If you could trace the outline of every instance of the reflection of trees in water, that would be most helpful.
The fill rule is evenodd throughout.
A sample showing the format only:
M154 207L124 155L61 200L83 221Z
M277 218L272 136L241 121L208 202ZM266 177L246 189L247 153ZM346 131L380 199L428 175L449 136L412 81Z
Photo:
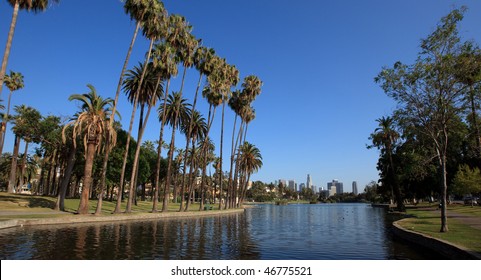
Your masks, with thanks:
M233 215L220 216L192 219L171 219L142 222L132 222L101 224L43 227L19 229L3 232L0 238L2 245L0 257L4 259L147 259L259 259L260 255L258 245L254 243L249 232L249 223L245 214L237 214Z

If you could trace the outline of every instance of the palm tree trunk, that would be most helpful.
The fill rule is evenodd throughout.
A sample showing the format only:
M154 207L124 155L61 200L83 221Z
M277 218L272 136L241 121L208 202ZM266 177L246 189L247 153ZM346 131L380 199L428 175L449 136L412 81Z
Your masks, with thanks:
M233 190L232 183L233 183L232 179L233 171L234 155L235 147L234 143L236 126L238 116L239 115L235 114L234 123L233 125L231 149L231 157L229 173L228 184L228 188L226 208L232 206L232 200Z
M186 147L184 157L184 162L182 180L181 190L181 194L185 188L186 166L187 160L187 155L190 144L190 140L192 132L193 118L193 114L195 110L197 101L198 93L202 79L202 72L199 76L199 81L198 79L197 87L195 92L194 99L192 107L192 113L190 117L189 124L189 126L186 137ZM184 200L182 195L182 197L179 211L183 211L183 206Z
M19 136L15 134L14 147L11 164L10 177L8 185L8 193L14 193L15 191L16 181L17 161L19 151L20 141L21 140Z
M24 184L24 177L25 169L27 162L27 154L28 150L29 142L25 142L25 146L24 153L22 158L22 162L20 168L20 175L19 184L20 188L22 188Z
M103 196L106 185L106 178L108 161L109 157L109 152L110 151L106 150L110 148L110 134L108 130L106 132L105 148L103 161L102 168L102 170L100 186L100 191L98 199L96 208L95 215L100 215L101 213L102 208ZM113 116L110 117L113 118Z
M222 107L222 113L221 130L220 149L220 165L219 184L219 189L220 187L219 194L219 210L223 209L222 208L222 205L223 179L222 160L223 158L223 144L224 124L225 106L225 102L224 100ZM227 200L226 203L227 205Z
M0 156L3 152L3 149L5 138L6 133L7 129L7 121L9 117L11 104L11 99L13 91L10 91L7 105L7 109L6 113L5 113L2 121L2 125L0 133L1 133L0 138Z
M57 198L56 204L54 208L54 210L59 211L65 211L64 202L67 190L67 188L69 184L73 169L75 165L75 159L76 149L73 145L70 149L69 154L67 161L67 165L64 177L63 178Z
M171 176L172 168L173 154L175 146L175 133L176 129L175 128L177 125L178 118L176 117L174 121L174 124L172 128L172 132L169 150L168 155L168 160L167 173L165 182L164 195L164 199L162 211L165 212L167 211L167 207L169 196ZM175 181L174 184L176 183Z
M8 65L8 60L12 43L18 15L19 9L19 1L17 0L15 3L11 22L6 45L2 62L2 65L0 71L0 98L1 96L4 81L4 77L6 73L7 63Z
M120 76L116 92L114 103L112 110L112 117L110 121L110 126L112 127L113 122L116 111L119 96L123 81L124 76L131 54L137 35L141 25L141 23L137 22L136 26L124 63ZM120 207L123 195L123 183L125 172L125 167L123 163L120 183L119 183L116 207L113 213L120 213L121 211ZM126 158L129 153L127 153L130 142L130 133L127 139L126 149L127 149L126 153L124 155L124 163L126 163ZM107 147L107 157L110 151L110 147Z
M142 139L143 130L145 129L145 123L142 127L141 131L139 131L139 135L137 141L137 146L134 158L133 168L131 178L130 185L129 198L127 202L126 212L129 213L131 212L132 202L134 196L136 180L136 176L138 165L139 156L141 143ZM151 39L147 56L144 65L137 90L135 96L135 103L137 103L139 98L140 92L150 58L154 42L154 39ZM131 122L133 122L136 104L134 106ZM152 106L152 101L148 108L149 114ZM152 97L155 98L155 92ZM128 136L130 138L130 132ZM148 119L148 116L145 117Z
M159 136L159 140L157 158L155 177L155 190L154 194L152 212L158 212L158 202L160 183L160 177L161 159L161 155L163 139L163 135L166 119L166 114L165 114L167 102L167 97L169 92L170 80L168 78L165 93L164 91L163 111ZM169 195L168 193L168 189L164 189L164 197ZM166 202L164 199L164 203L168 203L168 199ZM167 205L164 206L167 207Z
M89 196L90 190L92 183L92 172L96 147L95 141L90 140L87 144L87 150L85 162L84 173L83 180L82 191L80 199L79 207L77 211L78 214L88 214L89 208Z

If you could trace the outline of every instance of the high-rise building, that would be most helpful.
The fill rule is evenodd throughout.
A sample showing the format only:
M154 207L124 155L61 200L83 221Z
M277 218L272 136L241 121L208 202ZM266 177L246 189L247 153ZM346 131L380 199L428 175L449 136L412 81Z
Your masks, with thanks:
M296 186L296 184L294 180L289 180L288 183L288 188L292 190L297 191Z
M358 195L357 182L355 181L353 181L352 186L352 191L354 195Z
M299 191L301 191L307 186L303 183L301 183L299 186Z
M339 180L335 179L331 182L328 182L327 185L329 192L333 186L334 188L335 186L335 192L341 194L343 193L343 183L338 181Z
M307 188L312 189L312 180L309 173L308 175L307 173L307 177L306 186Z

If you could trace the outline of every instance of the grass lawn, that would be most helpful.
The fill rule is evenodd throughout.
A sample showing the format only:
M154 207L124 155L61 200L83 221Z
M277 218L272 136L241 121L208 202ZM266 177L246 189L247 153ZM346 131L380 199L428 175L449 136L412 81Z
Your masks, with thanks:
M9 215L0 215L0 220L18 219L37 218L49 218L58 217L64 215L52 210L55 205L56 197L26 195L20 194L11 194L3 192L0 192L0 211L10 212ZM151 211L152 207L152 201L139 201L137 206L132 204L132 213L147 213ZM72 213L76 212L79 204L79 199L65 199L65 210ZM104 200L102 204L102 214L111 214L115 208L116 202L112 202ZM89 200L89 206L90 212L94 214L98 200ZM168 210L174 212L179 210L180 204L178 203L169 203ZM199 204L197 203L190 206L189 211L199 211ZM126 206L126 199L121 206L121 210L124 211ZM160 210L162 206L162 201L159 205Z
M408 218L398 222L398 224L405 228L418 232L459 245L481 254L481 230L473 228L454 219L448 219L448 225L449 231L445 233L439 232L441 226L440 213L439 211L420 209L408 209L406 214L413 216L412 218ZM481 207L473 208L471 207L456 206L448 208L448 211L453 211L469 215L481 217Z

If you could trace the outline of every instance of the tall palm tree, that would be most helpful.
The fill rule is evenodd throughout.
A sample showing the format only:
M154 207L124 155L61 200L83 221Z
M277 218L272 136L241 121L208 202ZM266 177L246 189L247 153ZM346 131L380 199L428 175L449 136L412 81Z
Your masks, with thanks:
M48 0L7 0L13 8L13 13L7 40L3 58L1 67L0 72L0 97L1 95L3 86L3 82L5 77L8 61L9 56L15 30L19 9L36 12L35 13L46 10L48 6L49 2ZM59 2L59 0L51 0L54 2Z
M17 161L19 152L19 148L21 139L25 137L29 137L34 134L35 134L33 130L39 126L39 122L41 115L38 110L33 108L22 105L20 106L15 106L16 116L13 118L14 126L12 129L15 135L14 146L12 158L12 163L9 183L8 186L8 192L14 192L14 190L17 185L17 178L16 174L17 166Z
M245 194L247 190L247 186L250 179L251 174L258 171L262 166L262 157L259 149L252 144L247 142L243 142L245 143L239 147L240 152L239 159L239 165L241 170L243 170L244 180L240 180L242 181L241 193L238 206L242 204Z
M133 48L135 42L139 31L142 25L146 20L146 16L150 7L151 7L150 2L153 0L125 0L124 7L125 13L129 14L131 19L136 21L136 25L124 62L120 75L117 87L112 110L112 115L116 115L118 100L123 83L124 76ZM101 186L105 186L106 172L109 155L111 148L107 146L105 149L104 161L103 164L102 173ZM118 199L114 213L120 213L120 207L121 199ZM119 194L123 193L123 177L120 183L119 190ZM111 118L109 125L113 128L113 118ZM130 141L130 136L127 140ZM111 141L105 141L108 143ZM124 175L124 172L121 173ZM107 138L109 137L107 134Z
M169 196L169 192L171 181L172 164L173 158L173 154L175 147L175 133L178 128L190 118L190 104L188 104L186 99L183 99L180 93L174 93L169 95L166 106L163 106L159 112L159 116L165 113L161 110L165 107L166 123L172 127L172 132L168 156L167 176L166 177L165 184L164 199L162 211L167 211L167 207Z
M159 120L161 124L160 128L157 153L157 159L155 175L153 204L152 209L154 213L158 211L157 207L159 194L160 184L161 154L162 150L162 143L164 143L163 136L165 124L166 123L167 101L171 77L176 76L178 72L177 65L177 57L174 49L169 44L164 42L156 45L154 50L153 61L154 68L158 68L159 77L161 77L166 83L165 92L163 101L159 106L159 112L163 112L159 116ZM169 188L167 186L164 190L164 196L163 209L167 209Z
M405 211L403 200L398 182L394 164L393 155L395 147L397 142L400 137L399 133L394 128L395 123L394 118L390 117L383 117L376 120L378 122L378 126L369 138L373 141L373 145L368 148L375 147L381 150L381 155L387 157L388 163L386 167L386 173L387 179L391 188L391 192L395 197L397 207L399 211Z
M185 122L183 129L185 131L189 129L190 135L186 135L186 139L192 137L192 146L190 158L190 169L189 176L188 185L191 186L192 176L195 172L194 164L194 160L196 156L196 144L198 140L202 140L204 138L207 131L207 125L204 118L199 111L196 110L191 113L190 119L186 124ZM182 195L181 203L179 211L187 211L189 207L190 203L190 198L187 202L185 209L183 209L184 197ZM183 178L181 193L184 193L185 187ZM192 186L188 191L189 197L192 192ZM187 161L188 160L184 159L184 165L186 165ZM183 175L185 178L185 173ZM185 166L184 170L186 170Z
M109 98L105 99L98 95L96 90L93 85L88 84L89 92L84 94L74 94L69 97L70 101L76 100L81 102L81 109L70 122L66 124L63 130L63 136L64 142L66 141L65 132L68 126L73 126L72 137L75 147L76 145L76 136L83 136L83 140L85 151L85 162L83 180L82 191L78 210L76 211L80 214L87 214L88 210L89 194L92 183L92 171L95 153L100 152L101 143L107 132L110 137L110 141L115 140L116 131L109 125L111 116L111 109L113 100Z
M11 99L13 92L23 88L24 86L23 76L21 73L17 72L10 71L10 74L4 77L4 81L5 85L9 88L10 92L9 94L7 106L7 110L3 117L2 124L0 131L0 154L2 154L3 150L4 143L6 130L10 111Z
M128 134L130 138L135 113L140 92L147 69L148 62L150 61L151 54L154 42L166 35L166 26L167 12L164 8L163 3L157 0L152 0L147 3L149 4L144 18L142 29L144 36L150 40L150 44L147 53L139 83L135 96L131 119ZM133 197L133 193L135 181L136 170L138 163L138 159L140 151L142 136L144 128L142 128L137 141L137 145L134 160L134 165L131 177L129 197L126 208L126 212L131 212L131 206ZM126 143L126 150L124 156L124 163L126 163L126 159L130 143ZM120 210L120 202L118 202L114 213L118 213ZM123 183L123 176L121 175L120 189L122 189ZM123 167L122 173L125 173L125 167Z

